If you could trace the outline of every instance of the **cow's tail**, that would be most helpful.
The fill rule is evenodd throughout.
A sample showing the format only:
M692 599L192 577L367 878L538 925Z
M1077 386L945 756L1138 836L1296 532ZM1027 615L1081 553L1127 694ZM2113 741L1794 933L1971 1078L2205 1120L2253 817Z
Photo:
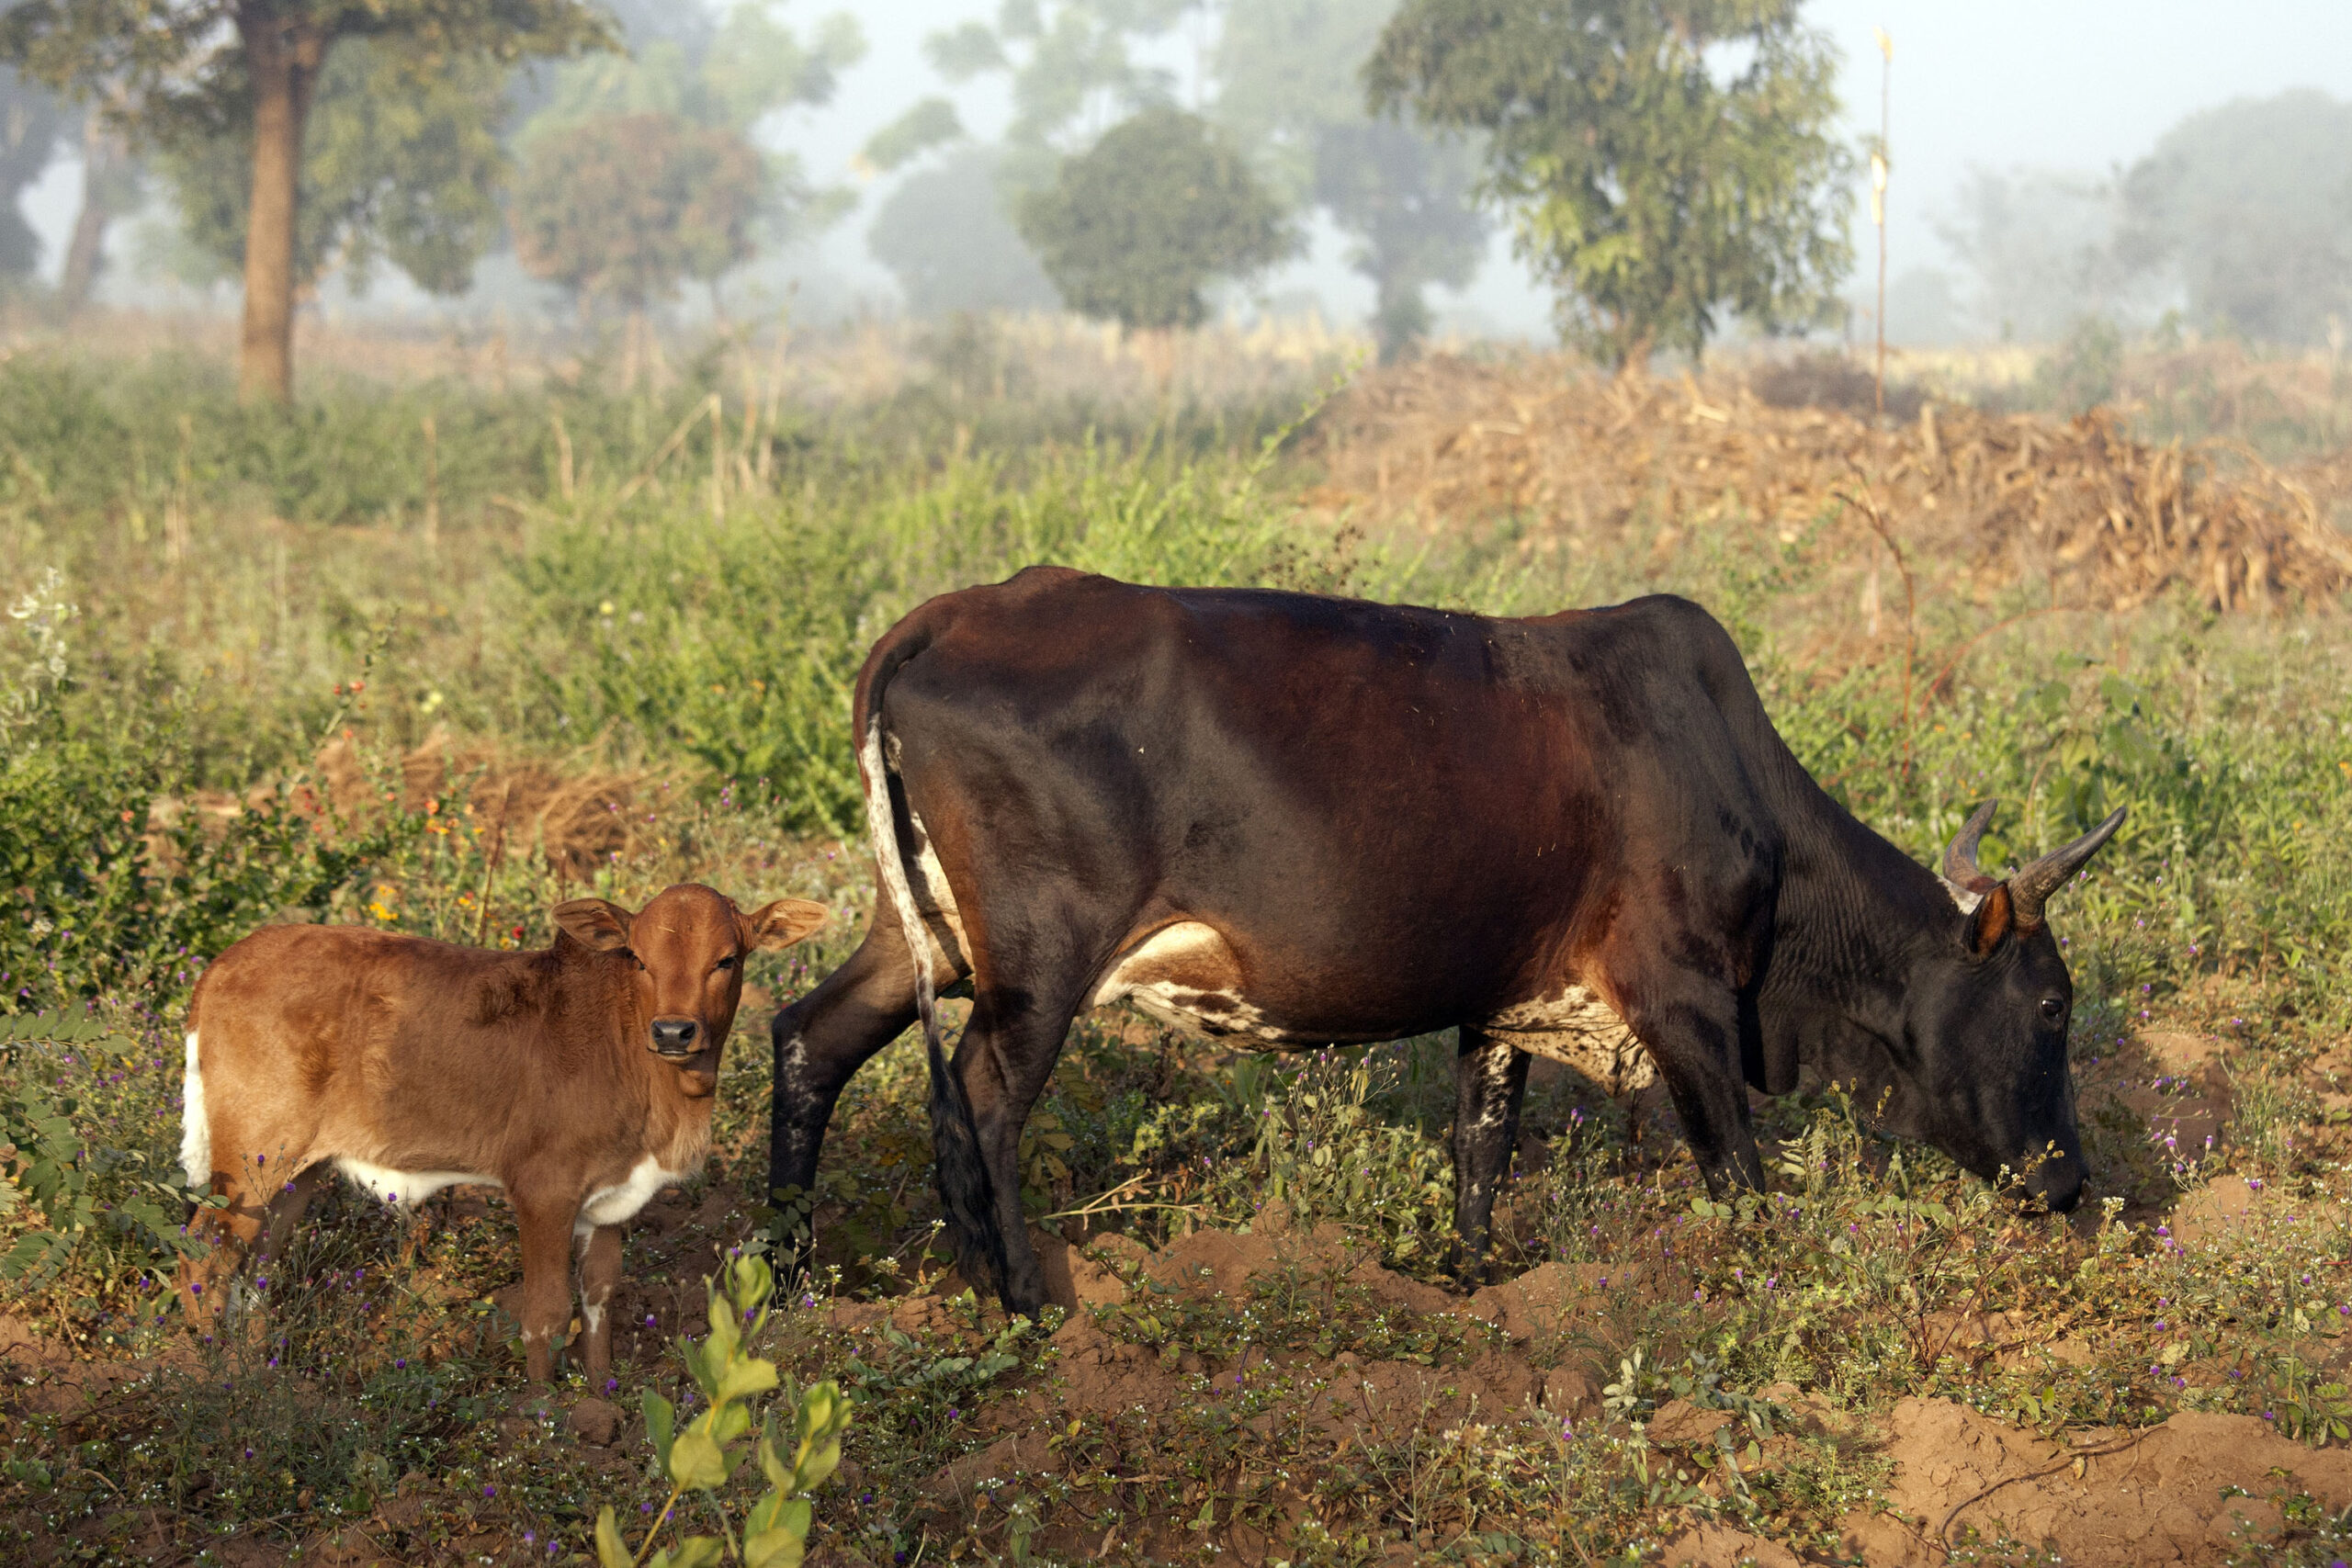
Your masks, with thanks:
M865 728L859 743L865 800L880 888L901 928L914 969L917 1007L925 1042L931 1085L930 1107L938 1187L957 1249L959 1269L967 1282L1001 1294L1009 1272L1005 1240L998 1219L992 1181L981 1150L976 1118L963 1084L947 1061L938 1022L932 973L932 936L916 908L890 803L883 730L883 695L888 680L922 645L913 643L888 651L873 671L865 689Z

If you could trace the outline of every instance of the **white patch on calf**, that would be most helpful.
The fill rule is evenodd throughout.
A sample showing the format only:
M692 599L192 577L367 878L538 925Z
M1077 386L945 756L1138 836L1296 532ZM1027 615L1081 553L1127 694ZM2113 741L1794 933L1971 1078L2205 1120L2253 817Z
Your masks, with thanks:
M1512 1005L1482 1022L1488 1033L1509 1036L1514 1046L1570 1066L1614 1096L1645 1087L1657 1079L1656 1066L1650 1053L1618 1012L1592 989L1572 982L1558 996Z
M605 1311L603 1306L594 1303L583 1303L582 1314L587 1334L593 1337L598 1333Z
M199 1193L209 1192L212 1171L209 1122L201 1071L198 1032L190 1031L186 1037L186 1070L184 1079L183 1135L181 1161L188 1188Z
M406 1171L380 1166L349 1155L336 1159L338 1169L387 1202L398 1206L414 1206L445 1189L459 1185L503 1186L494 1178L481 1174L448 1171Z
M590 1192L574 1221L574 1235L584 1237L600 1226L618 1224L634 1216L663 1187L683 1179L683 1173L666 1169L650 1155L643 1156L621 1183Z

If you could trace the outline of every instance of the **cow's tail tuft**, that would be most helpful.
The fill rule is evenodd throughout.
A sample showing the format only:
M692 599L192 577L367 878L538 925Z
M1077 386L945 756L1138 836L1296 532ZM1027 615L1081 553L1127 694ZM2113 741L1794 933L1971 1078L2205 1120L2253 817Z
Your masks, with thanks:
M976 1119L965 1088L947 1060L938 1022L931 967L932 938L915 906L890 805L883 737L883 688L890 671L882 670L868 685L865 727L860 750L866 812L882 897L888 901L903 931L914 970L918 1010L925 1042L931 1085L930 1108L938 1188L957 1250L959 1269L967 1282L1001 1295L1009 1272L1005 1240L997 1215L993 1185L980 1146Z

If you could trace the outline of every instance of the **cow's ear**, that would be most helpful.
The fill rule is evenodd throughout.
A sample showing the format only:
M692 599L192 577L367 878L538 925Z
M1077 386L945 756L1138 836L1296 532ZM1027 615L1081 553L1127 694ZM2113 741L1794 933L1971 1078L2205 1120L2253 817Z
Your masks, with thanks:
M628 948L633 917L629 911L605 899L591 897L568 901L556 907L552 912L557 927L593 950L611 952Z
M2015 926L2014 908L2007 885L2003 882L1985 893L1967 918L1967 940L1973 954L1980 959L1990 955Z
M745 946L754 949L783 949L803 941L820 927L829 913L825 908L807 900L781 898L741 919Z

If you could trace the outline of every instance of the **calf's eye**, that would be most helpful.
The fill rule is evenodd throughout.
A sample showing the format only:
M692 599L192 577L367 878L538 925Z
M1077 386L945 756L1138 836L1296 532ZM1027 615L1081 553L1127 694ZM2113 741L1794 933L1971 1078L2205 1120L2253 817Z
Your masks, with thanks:
M2064 1001L2058 998L2045 998L2041 1004L2041 1010L2043 1017L2049 1021L2055 1022L2063 1019L2066 1010Z
M717 970L722 972L733 969L736 965L736 960L732 955L720 958L715 966Z

